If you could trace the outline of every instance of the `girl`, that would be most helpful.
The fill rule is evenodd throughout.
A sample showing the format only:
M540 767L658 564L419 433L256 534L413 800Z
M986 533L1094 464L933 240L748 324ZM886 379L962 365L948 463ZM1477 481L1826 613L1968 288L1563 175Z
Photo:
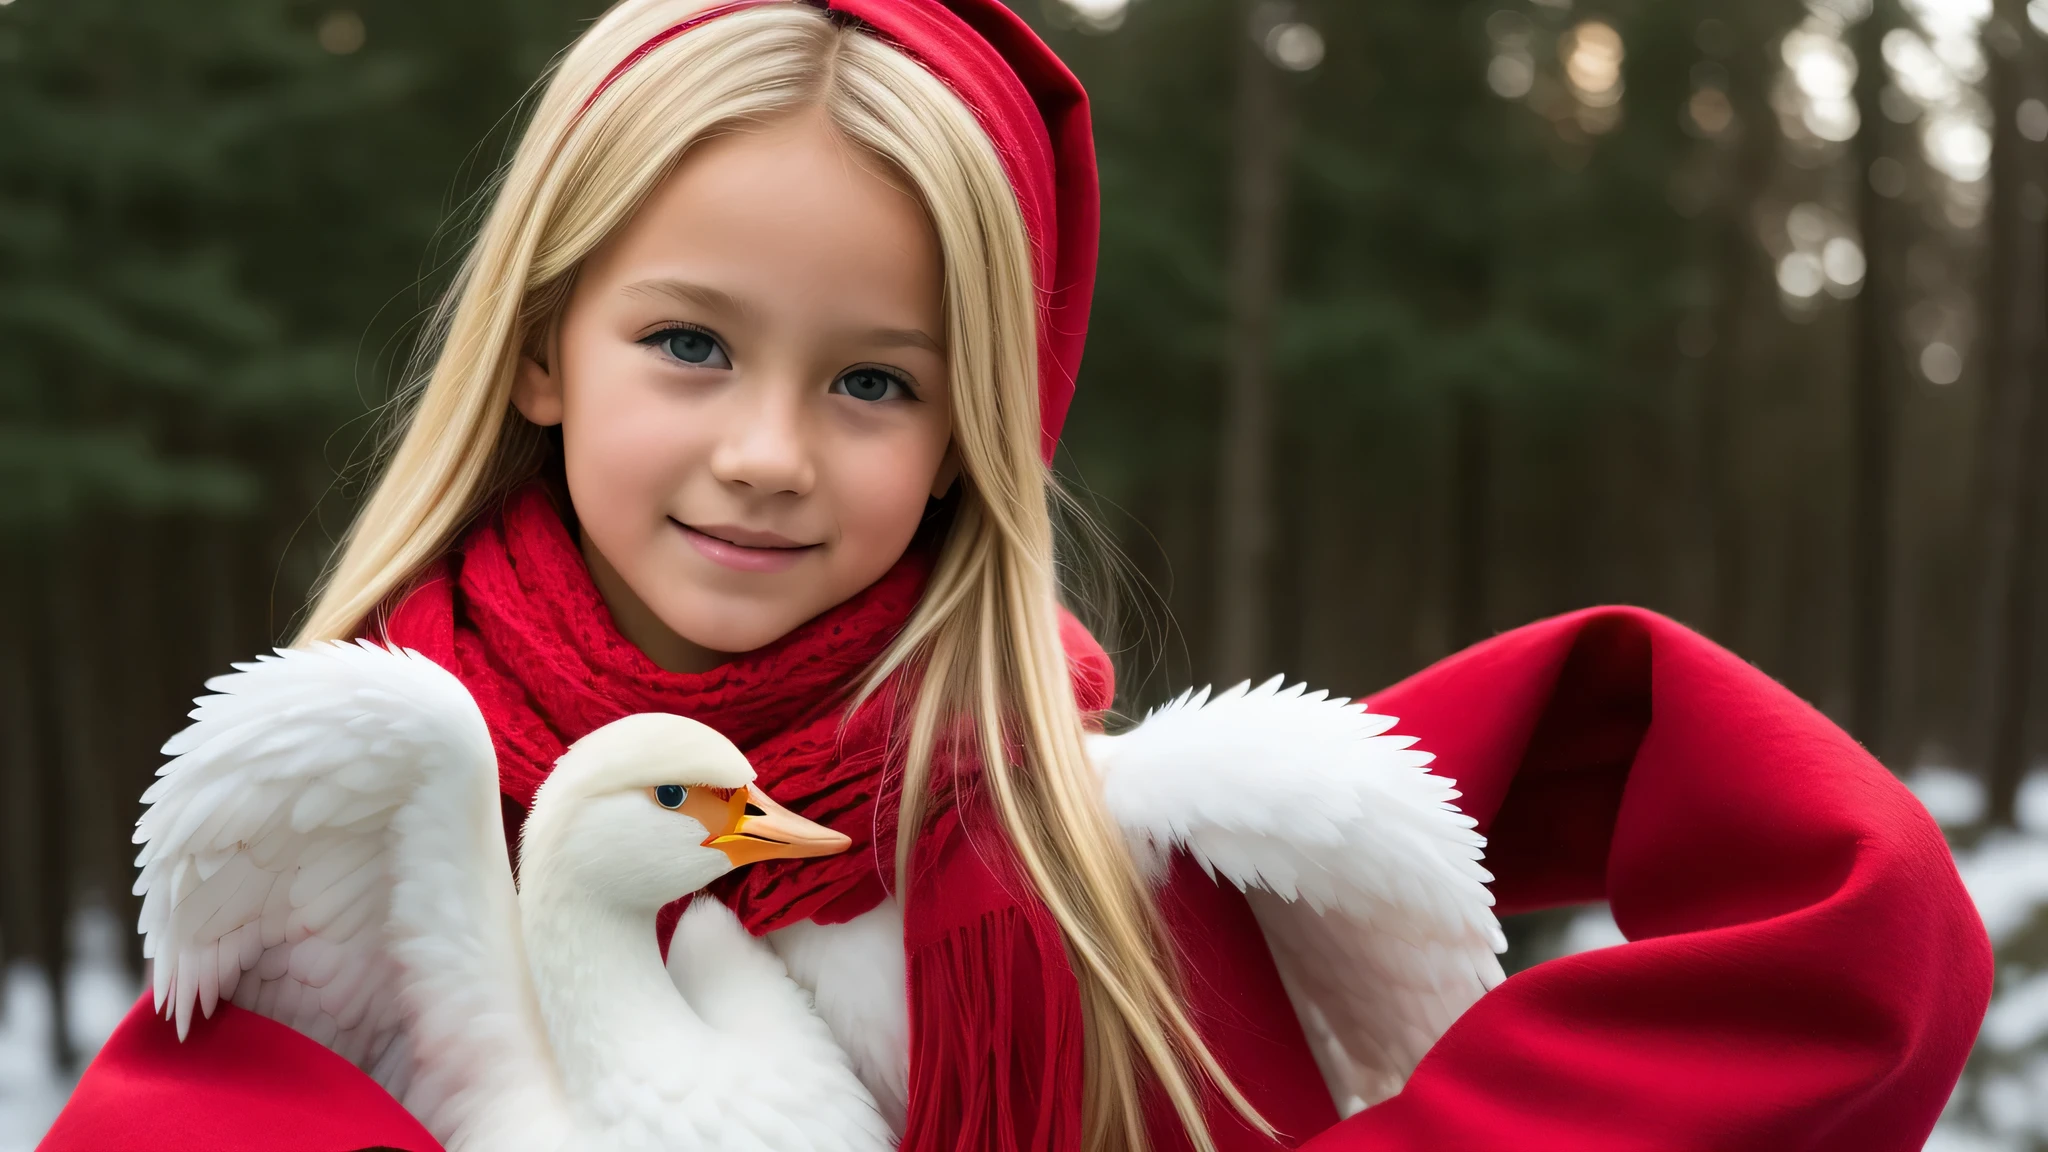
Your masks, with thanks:
M998 0L625 0L557 68L439 323L439 360L299 639L381 634L455 670L492 722L510 830L565 744L621 714L659 709L710 721L746 750L773 795L855 840L844 857L751 866L717 893L808 982L868 985L831 1024L909 1148L1917 1149L1957 1077L1990 989L1989 950L1932 822L1878 764L1791 695L1676 624L1629 609L1583 612L1496 638L1374 698L1462 784L1507 910L1606 898L1633 944L1537 967L1507 982L1449 1027L1397 1096L1342 1121L1244 897L1181 862L1151 891L1105 817L1081 738L1112 698L1109 661L1058 601L1047 464L1073 391L1093 279L1097 201L1085 96L1065 68ZM432 1148L432 1140L363 1074L288 1029L227 1005L180 1045L143 1001L90 1069L46 1148Z

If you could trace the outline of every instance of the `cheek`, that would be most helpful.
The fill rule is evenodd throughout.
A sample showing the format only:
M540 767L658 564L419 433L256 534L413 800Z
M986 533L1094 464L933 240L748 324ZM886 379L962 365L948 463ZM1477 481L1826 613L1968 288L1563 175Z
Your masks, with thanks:
M563 447L565 470L580 520L608 556L614 546L625 544L621 534L653 532L664 525L670 496L708 451L692 431L700 426L678 410L678 402L647 378L652 374L637 356L592 358L600 362L572 365L571 384L565 396Z
M840 533L838 546L844 564L859 567L872 581L900 557L922 521L946 443L942 433L928 430L910 441L899 440L887 447L863 445L840 454L833 466L833 486Z

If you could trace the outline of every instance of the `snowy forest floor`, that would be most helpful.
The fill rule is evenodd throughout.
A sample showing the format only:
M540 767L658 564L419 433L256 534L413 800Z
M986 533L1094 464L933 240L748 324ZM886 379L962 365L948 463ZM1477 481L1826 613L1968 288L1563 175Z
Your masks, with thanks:
M50 1040L53 1014L49 986L42 972L27 962L17 962L0 981L0 1152L26 1152L34 1147L62 1107L76 1078L63 1073L53 1065ZM69 1035L82 1067L129 1010L140 990L120 959L129 929L104 908L92 907L81 914L73 926Z
M1983 787L1974 776L1937 769L1923 769L1907 781L1950 835L1960 872L1982 916L1998 955L1994 997L1965 1074L1926 1152L2048 1152L2048 773L2038 771L2027 779L2018 800L2018 831L1985 832L1976 827L1984 809Z
M1982 787L1973 776L1931 767L1915 773L1907 782L1950 833L1959 868L1999 952L1998 985L1975 1054L1925 1152L2048 1152L2048 772L2036 772L2021 794L2019 832L1985 833L1974 829L1983 809ZM59 1072L50 1061L51 1006L47 981L25 962L6 972L0 983L0 1152L29 1152L62 1106L76 1077ZM74 924L70 1039L82 1062L88 1061L140 993L119 959L126 929L106 910L93 907ZM1558 956L1624 942L1603 905L1572 916L1549 950Z

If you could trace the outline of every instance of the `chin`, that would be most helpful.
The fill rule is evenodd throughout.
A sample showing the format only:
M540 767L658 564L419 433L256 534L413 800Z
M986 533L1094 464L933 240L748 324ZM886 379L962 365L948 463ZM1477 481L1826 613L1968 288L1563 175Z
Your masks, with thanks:
M731 654L749 652L768 645L784 637L818 612L795 606L766 606L756 603L735 603L714 598L712 603L691 605L691 610L662 613L663 623L680 636L694 644L714 652Z

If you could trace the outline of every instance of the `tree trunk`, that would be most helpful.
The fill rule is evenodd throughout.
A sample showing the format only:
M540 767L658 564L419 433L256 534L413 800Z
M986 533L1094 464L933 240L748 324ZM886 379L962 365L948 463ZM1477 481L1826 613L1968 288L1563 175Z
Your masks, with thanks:
M1237 103L1232 155L1234 162L1232 237L1228 269L1231 283L1231 338L1219 439L1213 668L1218 682L1230 682L1259 674L1269 619L1269 562L1272 534L1271 457L1273 433L1272 360L1275 305L1278 291L1286 178L1291 126L1277 71L1265 56L1262 31L1254 25L1262 6L1254 0L1241 6L1245 17L1237 24L1238 50Z
M27 767L36 814L34 867L40 872L35 911L37 959L46 973L51 996L51 1030L48 1050L55 1067L68 1071L74 1067L76 1057L69 1040L68 932L72 902L71 831L76 814L72 811L65 748L60 660L66 655L57 627L60 543L48 549L36 549L26 564L31 595L26 614Z
M1489 589L1491 550L1493 432L1489 399L1474 387L1464 387L1455 392L1452 411L1451 540L1451 631L1453 646L1463 648L1484 639L1490 634Z
M2038 373L2022 432L2026 451L2018 489L2008 511L2009 523L2001 595L2002 621L1988 648L1997 678L1989 701L1991 709L1986 820L1991 824L2013 828L2017 823L2017 798L2027 770L2027 706L2032 694L2035 658L2037 554L2040 536L2038 490L2048 479L2048 421L2042 413L2048 406L2048 388L2043 388Z
M1715 144L1727 178L1706 237L1718 285L1717 299L1709 313L1713 343L1703 361L1699 391L1696 454L1700 469L1698 524L1704 555L1704 619L1708 633L1726 645L1747 644L1752 594L1747 586L1750 524L1740 477L1748 455L1743 442L1741 384L1765 368L1758 355L1770 337L1759 338L1760 321L1775 311L1774 271L1767 254L1760 250L1753 231L1752 208L1771 186L1780 158L1768 92L1774 72L1765 56L1738 53L1728 57L1728 96L1736 111L1735 141ZM1763 30L1742 25L1737 40L1763 39Z
M1893 371L1895 358L1885 289L1883 204L1870 179L1872 164L1883 155L1880 93L1883 83L1881 40L1886 24L1884 7L1877 6L1854 30L1858 60L1857 100L1862 122L1851 153L1857 166L1858 226L1867 263L1862 288L1855 302L1850 382L1851 394L1850 730L1874 754L1883 754L1892 651L1889 625L1893 587Z
M2016 108L2033 91L2038 58L2022 4L2001 0L1993 19L2003 23L2007 34L1991 36L1989 96L1994 118L1992 172L1990 348L1982 480L1983 554L1983 629L1987 821L2008 827L2015 823L2017 795L2026 770L2026 719L2032 678L2039 487L2048 480L2043 461L2044 426L2048 426L2048 373L2043 373L2041 330L2048 317L2048 251L2039 214L2027 211L2026 196L2042 194L2041 146L2023 139L2017 129Z

